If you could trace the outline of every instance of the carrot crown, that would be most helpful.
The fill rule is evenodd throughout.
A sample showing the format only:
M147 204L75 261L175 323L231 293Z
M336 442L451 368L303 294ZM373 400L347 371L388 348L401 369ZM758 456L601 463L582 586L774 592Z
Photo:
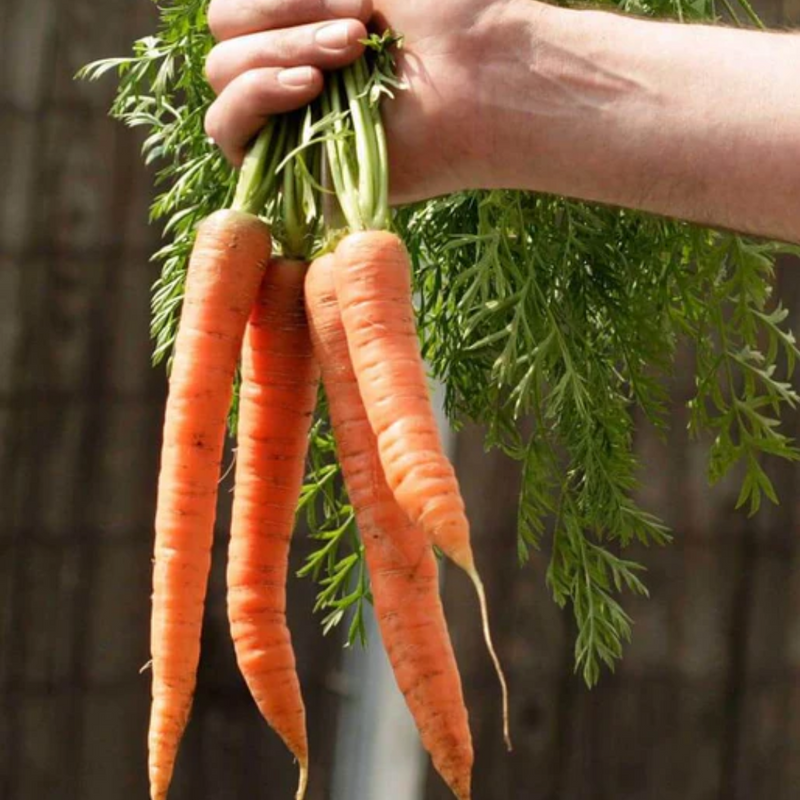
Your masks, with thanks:
M391 223L387 142L380 110L380 101L401 86L394 73L393 47L399 44L400 38L389 31L365 40L366 54L351 65L330 75L320 101L299 112L272 117L251 146L239 175L232 208L266 216L285 255L307 259L321 245L323 215L330 228L338 228L342 217L345 225L351 231L388 229Z
M239 175L232 205L234 209L265 216L270 223L274 238L281 248L283 255L292 258L308 258L313 248L313 243L320 221L317 197L317 182L314 177L320 171L320 153L315 144L312 107L298 112L272 117L250 147Z

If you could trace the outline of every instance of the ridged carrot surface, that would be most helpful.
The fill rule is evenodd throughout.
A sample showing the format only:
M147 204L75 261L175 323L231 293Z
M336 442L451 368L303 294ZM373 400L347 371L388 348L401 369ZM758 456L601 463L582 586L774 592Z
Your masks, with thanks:
M165 416L156 518L151 642L152 656L152 708L148 739L151 799L166 799L180 741L189 717L196 682L204 604L210 563L222 453L235 371L248 318L272 250L269 229L253 215L224 210L209 217L200 227L188 270L184 303L176 343Z
M397 503L387 483L377 454L377 443L362 403L336 298L333 274L339 266L334 256L327 256L312 264L306 283L306 300L314 347L322 370L341 467L365 547L377 619L394 674L418 728L423 743L437 769L459 800L469 800L473 753L467 713L458 672L439 594L437 565L428 535L409 520Z
M290 545L304 473L310 427L317 399L319 372L312 350L304 302L304 282L307 265L296 261L274 260L269 265L247 329L243 348L233 511L227 575L229 619L239 667L263 716L280 736L299 762L300 776L297 800L302 800L307 784L308 757L305 712L286 615L286 586Z
M439 548L469 575L479 596L486 642L502 686L505 740L510 750L507 689L505 679L491 640L484 588L476 567L470 540L470 529L455 472L442 447L417 334L412 301L410 260L402 240L385 230L353 233L342 240L336 251L335 287L351 359L368 420L377 440L381 466L397 502L413 522L423 528Z

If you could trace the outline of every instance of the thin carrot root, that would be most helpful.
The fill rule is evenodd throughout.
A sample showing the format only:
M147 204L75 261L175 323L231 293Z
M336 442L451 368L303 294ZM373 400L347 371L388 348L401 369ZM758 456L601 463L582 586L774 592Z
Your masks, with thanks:
M485 643L496 672L501 687L502 697L503 731L504 739L508 752L514 751L510 733L509 714L509 695L507 683L501 663L494 647L488 616L488 606L484 586L478 573L474 568L466 573L472 581L478 595L482 622L482 627Z
M295 800L304 800L307 789L309 772L308 758L299 760L299 782Z

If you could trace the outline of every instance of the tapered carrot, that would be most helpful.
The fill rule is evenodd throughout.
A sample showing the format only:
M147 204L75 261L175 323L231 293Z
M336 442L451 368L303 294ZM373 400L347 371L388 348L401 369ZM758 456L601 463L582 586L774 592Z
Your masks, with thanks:
M502 688L504 732L507 747L511 749L508 719L508 694L504 674L492 643L484 588L475 564L464 504L453 468L443 450L432 406L415 324L412 301L409 257L401 240L387 231L370 231L351 234L341 241L336 251L335 286L352 361L364 407L377 440L380 459L387 481L400 507L429 534L434 544L469 575L478 593L486 642Z
M243 347L234 499L228 567L228 613L239 667L260 710L299 761L300 777L297 800L304 798L308 769L308 750L304 708L286 616L286 587L289 549L302 482L308 446L308 435L317 399L319 373L311 347L303 295L306 263L275 259L269 264L247 331Z
M306 281L306 301L314 346L323 374L340 463L365 547L377 619L394 674L418 728L423 743L440 774L460 800L469 800L473 751L460 680L439 596L437 566L428 536L412 523L396 502L386 480L377 455L377 445L364 408L351 362L334 288L333 273L337 266L332 255L313 263Z
M151 800L164 800L167 794L180 740L189 717L196 681L204 603L209 572L221 458L234 377L246 324L272 250L269 229L255 217L235 210L214 213L200 226L188 270L185 297L176 343L165 416L156 519L151 643L152 653L152 707L148 739Z

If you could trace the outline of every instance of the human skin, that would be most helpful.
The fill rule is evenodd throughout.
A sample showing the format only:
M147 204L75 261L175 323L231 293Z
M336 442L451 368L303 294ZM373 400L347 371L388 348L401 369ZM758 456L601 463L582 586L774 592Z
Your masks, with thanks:
M210 24L220 43L208 59L208 78L219 96L207 118L207 131L234 163L240 163L247 144L269 116L307 103L321 91L324 70L340 67L360 55L365 22L371 19L403 33L405 42L398 65L409 88L384 106L390 149L392 202L399 203L469 188L512 188L545 192L616 205L800 243L800 36L648 21L597 11L561 9L531 0L375 0L374 8L369 0L211 0ZM323 28L339 47L324 46Z

